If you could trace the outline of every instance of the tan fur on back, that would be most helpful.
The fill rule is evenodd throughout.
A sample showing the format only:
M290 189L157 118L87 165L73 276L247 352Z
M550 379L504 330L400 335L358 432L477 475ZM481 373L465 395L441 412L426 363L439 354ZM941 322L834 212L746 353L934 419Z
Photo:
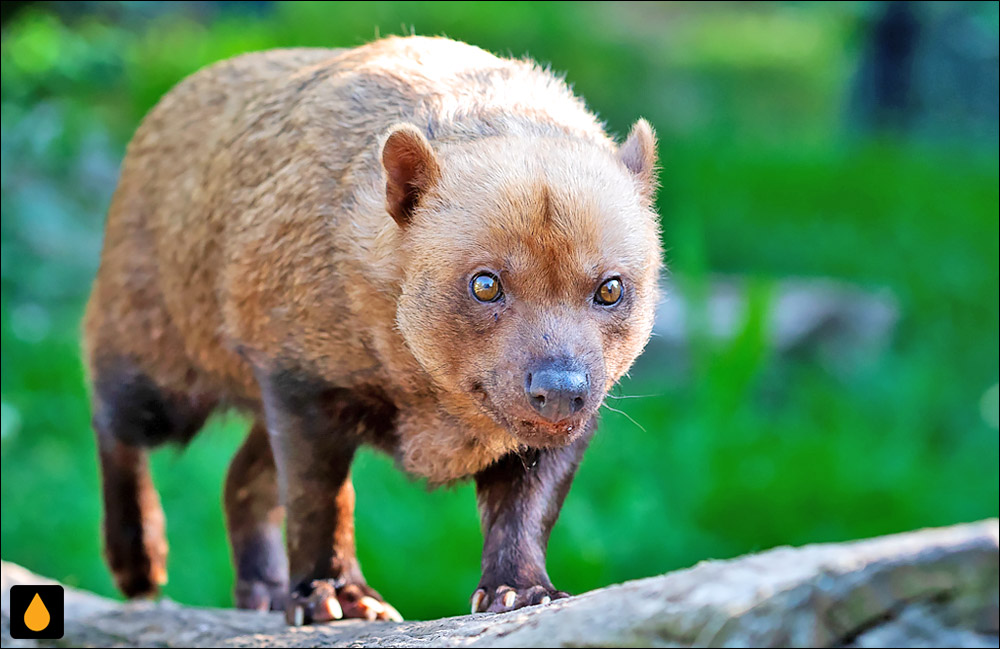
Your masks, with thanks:
M249 54L208 67L177 85L145 118L129 147L108 218L101 265L85 321L90 364L109 354L125 355L167 389L217 397L226 403L253 411L261 408L252 363L262 368L299 367L337 386L383 390L398 406L399 459L407 470L440 483L472 474L519 446L515 438L487 414L470 406L445 370L431 366L456 349L471 349L468 339L421 339L423 317L402 309L416 275L438 264L444 273L459 257L479 254L472 244L498 225L497 218L523 219L538 199L536 177L562 189L544 193L553 213L573 215L580 259L613 247L648 289L619 352L610 352L605 362L608 386L619 378L648 339L659 258L656 219L615 156L616 147L594 117L558 78L530 63L500 59L477 48L442 38L388 38L351 50L293 49ZM385 177L379 158L380 146L390 125L410 122L423 131L441 158L444 180L430 201L467 210L450 229L454 241L424 231L418 222L406 233L386 214ZM613 233L589 212L634 214ZM591 182L609 185L605 200L573 187ZM571 172L561 170L557 162L569 155L584 161ZM543 221L522 224L543 244ZM489 155L470 143L496 142ZM494 155L519 162L490 167ZM503 200L488 199L478 186L487 186ZM525 237L514 237L508 246L523 247Z

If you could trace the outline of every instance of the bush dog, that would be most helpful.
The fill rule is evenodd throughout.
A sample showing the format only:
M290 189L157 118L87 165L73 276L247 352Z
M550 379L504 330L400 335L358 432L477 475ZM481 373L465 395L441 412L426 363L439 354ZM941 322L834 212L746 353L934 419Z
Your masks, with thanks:
M619 147L562 80L529 61L502 59L477 48L442 38L386 38L354 49L289 49L248 54L212 65L176 85L145 118L129 145L107 220L102 260L85 316L85 349L102 474L105 552L118 587L129 597L153 595L166 578L165 522L148 467L147 450L164 442L189 442L212 411L235 407L255 421L229 468L225 486L226 519L236 571L235 599L241 608L284 610L290 625L344 618L399 619L399 614L366 584L355 555L351 462L357 446L368 443L392 455L404 471L438 485L471 478L475 483L484 537L481 580L471 599L473 611L504 611L567 596L552 585L544 565L548 539L606 394L642 350L651 332L661 255L658 218L653 210L656 146L651 126L640 119Z

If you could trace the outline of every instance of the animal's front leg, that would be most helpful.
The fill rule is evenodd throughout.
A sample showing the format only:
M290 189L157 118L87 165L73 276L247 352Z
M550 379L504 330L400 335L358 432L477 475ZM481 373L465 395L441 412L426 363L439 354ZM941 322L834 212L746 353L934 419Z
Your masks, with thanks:
M354 531L354 491L350 478L350 465L358 443L353 431L365 415L348 391L320 387L282 375L260 381L264 400L268 430L278 475L279 490L286 509L290 593L286 605L286 619L289 624L298 625L349 618L401 620L400 614L366 583L356 557Z
M545 568L545 556L550 533L569 488L583 452L590 440L595 426L591 423L583 437L564 448L539 450L507 456L476 475L477 496L484 539L481 580L472 597L472 612L500 612L537 604L568 596L566 592L554 588Z

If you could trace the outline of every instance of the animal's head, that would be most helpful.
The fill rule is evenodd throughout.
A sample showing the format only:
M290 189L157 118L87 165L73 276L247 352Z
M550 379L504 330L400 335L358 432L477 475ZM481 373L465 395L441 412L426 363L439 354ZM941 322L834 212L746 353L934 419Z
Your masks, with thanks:
M661 260L658 220L651 204L655 187L655 138L649 125L641 119L618 149L573 137L493 137L433 147L416 127L396 126L385 139L381 156L387 179L387 209L400 228L406 270L397 310L397 325L414 356L440 389L450 392L466 408L488 415L524 444L535 447L562 445L575 438L643 348L651 332Z

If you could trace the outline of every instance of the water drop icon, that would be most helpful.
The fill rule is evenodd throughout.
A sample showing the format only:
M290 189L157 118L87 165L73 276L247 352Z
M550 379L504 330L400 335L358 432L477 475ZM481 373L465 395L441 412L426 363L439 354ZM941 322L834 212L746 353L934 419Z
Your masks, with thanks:
M50 614L48 610L45 606L38 593L36 593L25 612L24 617L24 621L27 628L34 632L39 632L45 629L49 625L50 619Z

